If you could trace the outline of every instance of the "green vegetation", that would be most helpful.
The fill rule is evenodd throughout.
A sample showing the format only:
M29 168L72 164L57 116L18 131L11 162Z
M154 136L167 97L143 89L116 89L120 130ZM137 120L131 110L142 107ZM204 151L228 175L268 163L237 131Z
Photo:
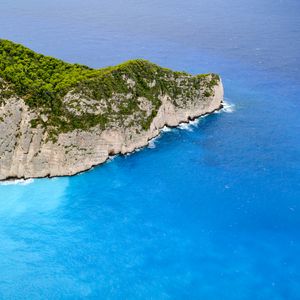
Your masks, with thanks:
M83 65L66 63L58 59L38 54L23 46L9 41L0 39L0 101L12 95L17 95L23 98L31 109L38 112L39 117L31 122L32 127L36 127L41 123L49 132L51 137L55 138L59 132L65 132L76 129L87 129L98 124L103 128L114 122L124 122L128 116L135 115L135 121L139 123L143 129L148 129L161 104L158 96L168 93L174 99L182 93L182 87L174 83L178 77L187 77L186 83L194 86L209 75L197 76L193 77L184 72L176 72L163 68L144 60L133 60L114 67L109 67L96 70ZM82 95L86 98L98 101L105 101L105 110L98 114L84 112L79 115L69 110L63 99L69 91ZM148 116L140 107L139 97L145 97L151 102L152 112ZM122 101L113 100L114 95L128 95L132 95ZM218 78L215 74L208 87L210 88L218 82ZM42 115L46 116L47 121L43 121ZM1 81L1 77L5 82Z
M54 58L45 56L38 54L23 46L6 40L0 40L0 76L6 81L13 84L13 89L19 96L23 96L26 100L28 105L32 107L37 107L44 106L55 109L58 101L55 101L58 97L64 94L69 88L82 80L95 75L97 72L85 66L74 64L70 64Z

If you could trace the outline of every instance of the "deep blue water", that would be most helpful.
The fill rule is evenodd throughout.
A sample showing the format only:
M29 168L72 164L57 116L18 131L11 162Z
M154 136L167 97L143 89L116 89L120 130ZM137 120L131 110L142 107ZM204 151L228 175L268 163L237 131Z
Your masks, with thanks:
M73 62L83 63L93 67L112 65L131 58L142 57L168 67L193 73L218 72L223 77L226 101L232 104L230 111L208 116L187 129L176 129L163 133L150 147L129 156L118 157L106 164L75 177L37 180L0 186L0 299L222 299L226 300L245 299L300 299L300 17L300 2L296 0L151 0L89 0L85 1L73 0L0 0L0 36L26 45L39 52Z

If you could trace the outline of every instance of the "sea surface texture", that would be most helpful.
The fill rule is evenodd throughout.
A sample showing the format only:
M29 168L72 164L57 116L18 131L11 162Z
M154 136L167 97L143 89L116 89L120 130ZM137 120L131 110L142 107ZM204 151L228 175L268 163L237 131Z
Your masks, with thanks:
M165 131L145 149L129 156L120 156L90 171L74 177L13 182L0 184L0 299L124 299L295 300L300 299L300 76L300 2L296 0L126 0L46 0L0 0L0 36L23 44L39 52L71 62L78 62L96 68L119 63L132 58L144 58L169 68L196 73L216 72L221 74L225 88L226 107L223 111L198 120L191 125Z

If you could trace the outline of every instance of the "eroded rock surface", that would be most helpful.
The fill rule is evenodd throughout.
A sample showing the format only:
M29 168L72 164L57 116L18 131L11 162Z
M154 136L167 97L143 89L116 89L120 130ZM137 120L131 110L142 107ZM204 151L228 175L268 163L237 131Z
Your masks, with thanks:
M111 154L125 154L148 144L149 140L157 136L164 126L176 126L180 123L214 111L220 108L223 98L223 87L220 80L207 91L208 87L200 84L196 87L182 86L182 82L187 80L186 76L182 78L176 78L176 84L183 89L174 100L168 93L161 94L158 99L162 102L152 119L149 128L144 128L134 121L139 118L133 114L112 122L104 129L99 125L93 127L86 130L77 129L70 132L60 133L55 140L49 139L49 133L43 126L39 125L34 129L31 124L31 120L37 119L37 113L28 107L25 100L16 96L3 100L0 107L0 180L12 178L29 178L38 177L72 175L90 168L106 161ZM75 94L71 92L65 96L65 101L72 113L79 114L86 112L100 114L105 110L105 103L91 99L82 94ZM143 112L144 116L150 116L153 111L152 103L145 97L140 97L138 113ZM112 101L116 103L130 99L130 94L114 95ZM130 85L134 87L134 80L126 79ZM189 91L189 98L186 94L186 88L194 89ZM212 79L210 74L205 80L208 82ZM150 82L150 87L155 86L156 82ZM2 86L7 88L2 79ZM116 111L119 105L114 105ZM46 123L48 117L44 117Z

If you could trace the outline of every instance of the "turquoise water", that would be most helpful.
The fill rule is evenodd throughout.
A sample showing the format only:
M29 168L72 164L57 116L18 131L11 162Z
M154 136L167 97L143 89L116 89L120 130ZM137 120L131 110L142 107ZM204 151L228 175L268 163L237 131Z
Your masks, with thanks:
M300 91L300 1L242 0L185 0L160 0L96 1L62 0L42 1L1 0L0 36L22 43L37 51L69 61L83 63L95 67L115 64L131 58L142 57L171 68L197 73L213 71L221 74L224 82L226 100L231 106L224 111L201 119L194 124L165 132L147 148L132 155L116 157L108 163L75 177L37 180L0 185L0 299L166 299L300 299L300 137L299 95Z

